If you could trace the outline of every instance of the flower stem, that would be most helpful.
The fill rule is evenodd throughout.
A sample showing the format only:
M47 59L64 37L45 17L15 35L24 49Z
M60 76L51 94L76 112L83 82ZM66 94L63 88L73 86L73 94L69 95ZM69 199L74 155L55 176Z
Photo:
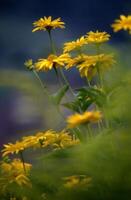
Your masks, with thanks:
M50 96L48 91L46 87L42 81L41 80L38 74L34 69L33 72L35 76L39 82L41 86L44 90L44 91L48 97Z
M23 153L22 151L19 152L21 160L23 165L23 169L26 174L26 169L24 160Z
M48 30L49 38L50 40L51 50L53 54L56 54L56 50L54 44L51 33L51 30Z
M64 74L63 70L60 68L59 71L62 79L64 80L65 84L67 84L69 87L69 89L73 96L75 96L74 92L69 82ZM51 32L51 30L48 30L49 38L50 40L51 50L53 54L56 54L56 50L53 40ZM60 82L59 75L58 76L58 71L59 70L55 69L56 70L56 74L59 82Z
M97 66L97 71L100 85L101 88L103 88L103 81L100 70L100 67L99 62ZM96 49L97 57L100 53L100 45L98 44L96 44Z
M87 124L87 128L89 136L90 137L92 137L92 132L90 127L89 124Z

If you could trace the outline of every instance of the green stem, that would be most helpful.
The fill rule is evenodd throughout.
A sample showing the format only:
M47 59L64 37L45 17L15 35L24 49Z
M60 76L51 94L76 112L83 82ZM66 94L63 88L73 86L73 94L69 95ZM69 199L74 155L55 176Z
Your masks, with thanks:
M34 69L33 72L35 76L39 82L41 86L44 90L47 94L48 92L45 85L43 83L40 78L38 74Z
M54 44L51 32L51 30L48 30L49 38L50 40L51 50L53 54L56 54L56 50Z
M100 66L98 62L97 69L97 71L100 85L100 87L104 88L103 87L103 81L100 70ZM98 56L100 53L100 45L98 44L96 44L96 52Z
M52 54L56 55L56 50L53 40L51 32L51 30L48 30L48 32L50 43ZM61 87L62 83L59 76L57 68L56 67L54 68L56 75L56 76Z
M88 78L86 79L87 81L88 87L91 87L91 84Z
M19 152L21 160L23 165L23 169L26 174L26 169L24 160L23 153L22 151Z
M89 136L90 137L92 137L92 132L90 127L89 124L87 124L87 128Z
M60 67L60 73L62 77L65 82L69 87L69 89L72 95L75 96L75 94L69 82L65 76L63 71Z
M103 88L103 83L102 76L101 76L99 64L97 66L97 71L100 85L101 88Z
M73 96L75 96L75 95L72 88L71 87L70 83L69 82L64 74L63 70L60 68L59 71L61 76L64 81L69 87L69 89ZM53 54L56 54L56 50L53 40L51 32L51 30L48 30L49 38L50 40L51 50ZM59 82L60 82L59 75L58 76L58 71L59 70L55 69L56 70L56 74Z

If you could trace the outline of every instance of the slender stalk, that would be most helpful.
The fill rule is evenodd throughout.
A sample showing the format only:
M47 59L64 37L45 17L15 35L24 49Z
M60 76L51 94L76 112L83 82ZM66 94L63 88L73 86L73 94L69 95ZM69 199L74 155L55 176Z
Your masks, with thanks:
M74 92L69 82L64 74L63 70L60 68L59 71L61 76L64 81L69 87L69 89L73 96L75 96ZM56 51L52 36L51 31L52 30L48 30L49 38L50 40L51 50L53 54L56 54ZM56 72L58 72L56 74L59 81L60 79L59 78L58 71L56 68Z
M88 78L86 80L89 87L91 87L91 84Z
M87 124L87 128L89 136L90 137L92 137L92 132L90 127L89 124Z
M103 83L103 79L100 71L100 67L98 63L97 70L98 75L101 88L104 88ZM103 110L105 121L106 127L109 128L110 127L109 122L106 115L104 107ZM96 45L96 50L98 56L100 53L100 45L98 45L100 44Z
M46 87L42 81L41 80L38 74L34 69L33 72L35 76L39 82L41 86L44 90L45 91L47 92Z
M75 96L75 94L69 82L65 76L63 71L60 67L60 73L62 77L65 82L69 87L69 89L73 96Z
M98 62L97 69L97 71L100 85L101 88L103 88L103 81L100 70L100 66ZM96 52L98 56L100 53L100 45L98 44L96 44Z
M24 162L23 152L21 151L19 152L21 160L23 165L23 169L26 174L25 160Z
M51 50L53 54L56 54L56 51L53 40L51 33L51 30L48 30L49 38L50 40Z

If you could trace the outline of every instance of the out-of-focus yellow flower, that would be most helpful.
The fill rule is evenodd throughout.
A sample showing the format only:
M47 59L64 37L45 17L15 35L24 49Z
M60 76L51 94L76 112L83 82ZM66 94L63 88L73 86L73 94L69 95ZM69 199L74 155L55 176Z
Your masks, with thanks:
M87 56L85 61L78 65L77 67L80 73L81 77L88 77L86 78L90 79L95 75L97 70L96 71L96 67L98 60L98 56L96 55L94 56Z
M13 161L9 163L3 162L2 162L0 166L1 170L0 187L0 188L2 191L6 190L6 189L10 184L15 183L19 185L19 186L23 186L23 185L31 187L31 184L29 179L27 175L28 172L29 174L32 165L27 163L24 163L25 167L27 173L25 175L25 172L23 168L23 163L18 159L14 159Z
M69 133L64 130L56 134L56 136L55 140L53 144L53 147L55 147L55 149L59 149L64 148L71 146L73 146L79 143L80 142L77 138L77 141L76 139L72 139L72 137Z
M66 69L68 69L74 66L80 65L81 64L87 60L89 56L85 54L80 54L82 55L79 55L73 58L69 58L67 61Z
M80 114L76 113L72 115L67 118L67 124L68 128L73 128L82 124L93 123L97 123L102 117L102 116L101 112L97 111L87 111L82 114Z
M35 63L34 66L35 64L35 69L39 71L41 70L43 71L47 71L53 69L51 68L55 68L59 66L64 66L67 62L70 57L69 54L63 54L59 56L57 56L52 54L50 55L49 55L47 59L39 59L38 62Z
M114 23L111 25L115 33L116 32L117 32L123 29L124 30L129 31L130 35L131 33L131 15L126 16L122 15L120 15L120 19L116 19Z
M86 77L90 79L96 74L97 70L96 66L97 67L99 64L99 70L102 72L110 68L111 68L112 65L116 63L114 59L114 56L111 54L101 54L93 56L88 56L85 61L86 62L84 62L77 66L78 69L80 73L81 77Z
M33 61L32 59L27 59L29 60L25 61L24 65L29 69L32 70L34 68Z
M87 42L90 43L98 44L106 42L110 39L110 35L106 32L101 32L97 31L95 32L91 31L87 33L86 38Z
M18 154L19 152L25 150L23 149L27 148L26 143L22 142L16 141L16 143L12 144L14 143L9 143L4 145L4 149L2 151L3 154L2 155L3 157L9 154L14 154L14 153Z
M98 54L97 60L98 64L99 62L101 66L100 67L101 71L105 71L107 69L111 68L112 65L116 63L116 61L114 59L114 55L110 54L100 54L99 56Z
M39 147L45 147L49 145L49 144L54 142L55 140L55 134L56 132L52 130L49 130L45 132L40 132L36 133L36 135L29 136L23 137L23 142L26 143L27 146L30 147L36 147L34 148Z
M14 159L11 163L12 169L13 169L20 173L24 173L23 164L20 159ZM25 169L26 169L26 173L29 173L32 166L32 165L28 163L24 163Z
M54 149L59 149L64 148L68 146L72 146L78 144L79 142L79 140L76 140L72 139L72 137L69 133L64 130L60 132L56 132L52 130L49 130L45 132L39 132L35 135L33 136L29 136L23 137L24 144L25 142L28 147L40 148L41 146L41 148L50 147Z
M20 186L26 185L25 186L31 187L31 184L29 178L24 174L19 174L19 175L14 178L16 179L12 179L10 182L10 183L15 182Z
M64 53L69 52L75 50L79 50L83 45L87 44L87 42L84 36L82 36L82 37L78 39L75 41L64 43Z
M52 20L52 17L50 16L48 17L41 18L33 23L34 29L31 31L33 32L41 30L46 31L46 30L49 31L52 29L61 28L65 28L64 24L66 24L60 20L62 19L60 18L59 18Z
M85 187L90 186L92 179L91 177L87 177L86 175L72 175L74 176L65 177L63 178L65 182L64 187L69 188L70 189L80 187L78 188L82 187L87 186Z
M17 171L17 173L24 173L23 164L20 159L14 159L13 161L9 163L3 162L1 164L1 168L2 172L7 173L13 173L11 172ZM28 163L24 163L24 165L27 173L28 172L29 172L32 166L32 165Z

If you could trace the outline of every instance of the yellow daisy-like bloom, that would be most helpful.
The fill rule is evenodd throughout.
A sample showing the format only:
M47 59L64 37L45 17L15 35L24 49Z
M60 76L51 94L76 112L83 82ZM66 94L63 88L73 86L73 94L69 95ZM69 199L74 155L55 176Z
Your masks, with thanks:
M34 65L36 70L41 71L39 70L46 71L51 70L53 67L64 66L67 62L70 57L69 54L63 54L59 56L51 54L52 55L49 55L47 59L39 59L38 62L37 61Z
M80 114L76 113L72 115L67 118L67 124L68 128L73 128L82 124L93 123L97 123L102 117L102 116L101 112L97 111L87 111L82 114Z
M87 60L89 56L84 54L80 54L82 55L78 55L77 57L68 59L67 62L66 69L68 69L74 66L80 65L81 64Z
M79 144L80 141L78 140L72 139L72 137L69 133L64 130L62 131L61 132L56 134L56 136L55 140L53 144L53 147L56 149L67 148L65 147L73 146L77 144Z
M71 51L80 49L83 45L87 44L87 42L84 36L82 36L82 37L78 39L75 41L64 43L64 53L69 52Z
M71 135L67 132L64 130L60 132L56 132L52 130L49 130L45 132L38 132L37 134L33 136L29 136L23 137L23 142L27 144L25 145L28 147L41 148L39 147L43 148L50 147L55 149L59 149L64 148L68 146L72 146L77 144L80 142L77 140L72 139Z
M49 145L49 144L54 142L55 140L55 134L56 132L52 130L49 130L45 132L39 132L35 135L33 136L29 136L23 137L23 142L26 143L27 146L30 147L45 147Z
M14 154L14 153L18 154L19 152L24 150L26 147L27 149L27 147L26 143L22 142L16 141L16 143L12 144L14 143L9 143L4 145L4 149L2 151L3 154L2 155L3 157L9 154Z
M115 33L116 32L117 32L123 29L124 30L129 31L130 35L131 33L131 15L126 16L122 15L120 15L120 19L116 19L114 23L111 25Z
M101 71L105 71L105 70L110 68L110 67L117 62L114 60L114 56L111 54L100 54L99 56L98 54L97 62L99 62L101 66L100 67Z
M94 56L87 56L85 61L79 65L77 67L80 73L81 77L88 77L86 78L91 79L96 73L96 67L98 60L98 56L96 55Z
M114 59L114 56L111 54L100 54L98 55L92 56L88 56L85 62L84 62L77 67L80 73L81 77L86 77L90 79L96 74L97 70L97 64L99 64L99 68L101 72L102 72L108 69L114 64L116 63Z
M20 159L14 159L13 161L9 163L3 162L1 164L1 168L3 172L8 173L15 171L17 171L17 173L25 173L23 168L23 164ZM28 163L24 163L26 171L27 172L29 172L32 166L32 165Z
M97 32L89 31L91 32L87 33L86 38L87 42L90 43L98 44L106 42L110 39L110 35L106 32L102 32L96 31Z
M90 177L85 176L87 175L72 175L74 176L64 177L63 179L65 182L64 186L65 188L69 188L70 189L79 187L88 186L91 184L92 178Z
M33 32L41 30L46 31L46 30L49 31L52 29L61 28L65 28L64 24L66 24L60 20L62 19L60 18L58 18L54 20L53 21L51 16L47 17L41 18L33 23L34 29L31 31Z
M29 178L28 179L27 174L28 172L29 174L32 165L27 163L24 163L25 167L27 173L25 174L25 172L23 168L23 164L20 159L14 159L13 161L9 163L3 162L2 162L0 166L1 169L1 173L2 177L0 179L1 184L0 185L0 189L4 191L8 186L10 184L15 183L19 185L19 186L23 186L23 185L31 187L31 184Z

